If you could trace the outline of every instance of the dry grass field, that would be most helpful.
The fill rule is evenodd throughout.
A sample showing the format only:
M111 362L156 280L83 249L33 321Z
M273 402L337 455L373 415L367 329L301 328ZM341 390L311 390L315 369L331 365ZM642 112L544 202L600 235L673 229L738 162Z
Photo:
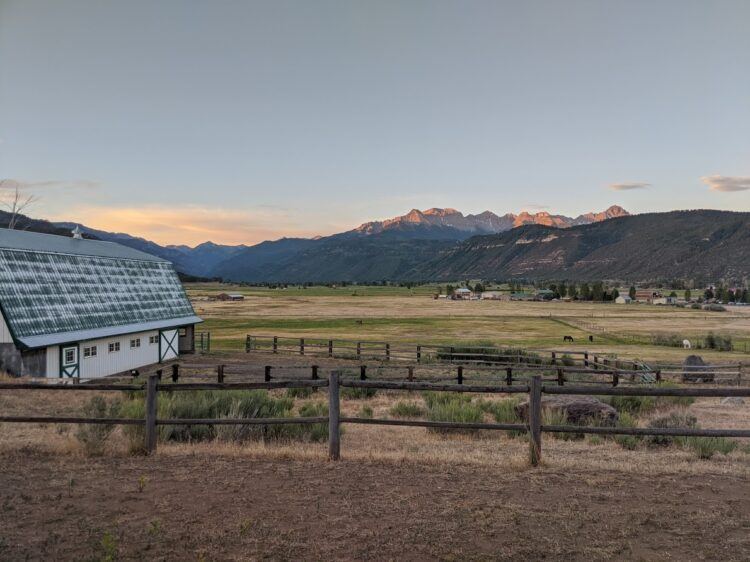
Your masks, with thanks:
M344 287L336 289L323 287L276 289L242 287L213 284L188 284L188 292L198 313L206 320L201 328L211 332L214 349L241 349L246 334L430 343L490 342L503 347L520 347L536 350L560 349L564 335L572 335L576 341L564 347L651 361L680 362L690 353L680 348L651 345L651 337L656 334L671 335L697 340L711 333L731 336L737 352L699 351L708 360L722 362L750 361L750 307L734 307L725 312L711 312L663 306L599 303L464 301L433 300L434 287L424 286L412 290L398 287ZM218 293L231 290L246 294L244 302L225 302L210 299ZM594 335L594 345L588 342L588 335Z

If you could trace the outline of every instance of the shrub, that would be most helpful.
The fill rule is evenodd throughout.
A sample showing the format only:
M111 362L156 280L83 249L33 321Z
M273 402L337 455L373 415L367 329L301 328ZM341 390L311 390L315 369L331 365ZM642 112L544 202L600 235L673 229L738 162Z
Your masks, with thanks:
M727 310L724 306L716 304L708 304L703 306L703 310L710 311L720 312L724 312Z
M390 409L390 413L393 417L402 418L414 418L423 417L426 413L425 409L422 406L415 402L399 401Z
M563 410L546 408L542 410L542 425L570 425L567 419L567 413ZM584 438L584 434L580 433L558 432L551 432L552 438L564 440L579 440Z
M574 366L575 362L573 358L568 354L564 354L561 359L562 365L567 366Z
M116 426L112 425L97 424L79 425L76 433L76 437L83 447L87 455L96 456L103 454L107 440ZM118 417L120 409L120 401L115 401L109 402L102 396L95 395L84 405L81 412L83 417L95 418Z
M633 415L639 415L653 410L656 406L656 397L650 396L613 396L607 401L622 414L625 413Z
M648 427L656 429L675 428L695 428L697 425L697 419L693 416L684 412L671 412L673 413L653 419L649 422ZM675 441L675 437L671 436L655 435L646 436L646 443L653 445L670 445Z
M719 452L725 455L731 453L737 446L737 442L723 437L687 437L684 441L685 446L691 449L697 454L698 458L706 460L711 459L715 453Z
M158 402L158 417L163 419L168 418L196 418L237 419L291 417L294 400L288 397L276 398L269 396L268 391L258 390L253 391L239 390L237 391L184 391L161 395ZM159 427L159 439L163 441L192 441L209 440L215 438L240 442L253 439L317 439L320 432L318 425L235 425L167 425ZM143 418L145 410L142 392L123 404L121 411L122 417ZM129 438L131 452L139 452L143 450L144 431L142 426L126 426L126 434Z
M480 407L471 403L469 397L459 395L429 402L427 416L430 421L466 423L482 423L484 413ZM471 433L475 431L470 429L466 430L449 430L441 428L431 428L431 430L438 432L455 431L459 431L467 433Z
M614 438L615 442L625 449L632 450L636 449L641 440L641 437L636 435L616 435ZM637 427L637 423L634 417L629 412L621 412L618 421L617 426L626 428L633 427Z
M480 400L477 404L481 410L492 415L495 423L524 424L524 420L519 417L516 411L516 407L520 400L515 397L496 401ZM517 437L525 434L526 430L514 430L506 432L509 437Z
M301 425L289 426L293 430L297 430L293 436L299 439L307 439L318 442L327 440L328 436L328 423L321 423L305 426ZM300 417L327 417L329 412L327 404L320 402L309 402L302 405L299 411Z
M359 412L360 417L365 418L373 418L374 414L373 410L370 406L364 405L363 405Z
M340 394L341 398L346 399L356 400L361 399L368 399L374 397L377 393L377 389L371 388L360 388L344 387L340 389Z
M422 396L426 403L428 409L438 406L458 402L467 403L471 403L471 397L465 394L445 392L425 391Z

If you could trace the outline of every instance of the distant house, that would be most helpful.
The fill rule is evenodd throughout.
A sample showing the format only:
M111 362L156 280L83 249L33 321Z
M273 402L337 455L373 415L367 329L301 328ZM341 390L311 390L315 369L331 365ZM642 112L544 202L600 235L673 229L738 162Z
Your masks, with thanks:
M240 301L244 300L244 295L240 293L231 292L229 293L220 293L216 296L217 300L226 301Z
M629 296L625 295L620 295L615 299L615 303L618 304L631 304L632 300Z
M484 300L510 301L511 299L510 294L508 293L497 291L484 291L481 295L481 299Z
M453 297L451 297L455 300L471 300L474 296L474 292L467 288L459 288L454 290Z
M0 229L0 369L16 376L24 375L61 378L66 377L97 378L177 358L180 354L194 352L194 325L203 321L196 316L171 262L115 243L13 230Z
M658 299L662 297L661 293L657 291L639 289L641 290L636 290L635 298L634 300L638 302L642 302L646 303L653 304L654 299Z
M667 297L656 297L651 300L651 304L658 305L670 305L677 304L678 300L677 297L665 296Z

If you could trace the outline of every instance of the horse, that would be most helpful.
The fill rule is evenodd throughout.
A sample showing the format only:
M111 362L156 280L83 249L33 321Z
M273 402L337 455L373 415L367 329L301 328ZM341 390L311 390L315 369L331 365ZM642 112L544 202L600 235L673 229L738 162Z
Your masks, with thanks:
M594 341L594 337L593 335L589 335L588 338L589 342L593 342Z
M691 343L688 339L684 339L682 343L683 343L683 348L686 349L690 349L692 348Z
M563 342L574 342L574 340L572 336L567 335L563 337Z

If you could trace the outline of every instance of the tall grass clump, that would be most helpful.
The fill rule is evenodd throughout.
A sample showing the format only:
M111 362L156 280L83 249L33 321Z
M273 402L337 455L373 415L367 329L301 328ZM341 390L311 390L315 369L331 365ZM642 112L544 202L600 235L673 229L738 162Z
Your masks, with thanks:
M412 401L399 401L391 407L390 412L391 416L398 418L417 418L422 417L427 413L424 407L417 403Z
M340 390L340 395L342 399L357 400L368 399L374 397L377 393L377 389L373 388L344 387L343 387Z
M75 435L77 439L81 444L87 455L94 456L98 456L103 454L108 439L116 426L105 424L88 424L86 425L79 425ZM117 399L109 402L102 396L95 395L84 405L81 412L82 417L95 418L119 417L120 407L120 403Z
M641 441L641 437L636 435L615 435L614 438L615 442L625 449L630 450L636 449ZM631 428L637 427L637 421L633 415L626 411L620 413L616 427Z
M491 415L496 423L506 424L524 424L524 420L518 415L516 408L520 401L520 399L516 397L496 401L482 400L478 402L478 406L485 412ZM508 436L513 437L518 437L526 434L526 430L515 430L507 432Z
M712 458L717 452L726 455L730 453L736 449L738 445L736 441L722 437L685 437L683 443L683 445L695 452L699 459L707 460Z
M288 388L285 393L286 397L291 398L309 398L313 395L314 388L310 387L295 387L293 388Z
M653 419L648 423L648 427L654 429L683 428L697 428L697 418L685 412L672 412L670 414ZM662 435L650 435L645 438L646 444L666 446L672 444L676 441L684 440L684 438L674 436Z
M428 393L430 398L427 402L428 407L427 416L428 420L440 422L473 423L481 423L484 417L484 413L478 405L471 403L470 397L461 395L453 396L435 396L443 393ZM451 431L459 431L463 433L472 433L477 430L452 430L441 428L430 428L431 430L439 433L443 433Z

